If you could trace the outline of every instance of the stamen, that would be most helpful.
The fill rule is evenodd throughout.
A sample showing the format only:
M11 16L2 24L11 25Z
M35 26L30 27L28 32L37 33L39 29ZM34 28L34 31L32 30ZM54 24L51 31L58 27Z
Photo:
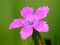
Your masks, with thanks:
M33 25L34 23L35 22L31 21L28 20L29 25Z

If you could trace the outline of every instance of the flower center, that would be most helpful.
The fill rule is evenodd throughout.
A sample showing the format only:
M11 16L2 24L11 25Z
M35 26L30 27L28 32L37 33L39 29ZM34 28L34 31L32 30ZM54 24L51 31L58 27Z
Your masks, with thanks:
M35 17L30 17L26 19L26 24L28 25L32 25L36 22L34 18Z
M32 20L28 20L28 25L33 25L34 23L34 21Z

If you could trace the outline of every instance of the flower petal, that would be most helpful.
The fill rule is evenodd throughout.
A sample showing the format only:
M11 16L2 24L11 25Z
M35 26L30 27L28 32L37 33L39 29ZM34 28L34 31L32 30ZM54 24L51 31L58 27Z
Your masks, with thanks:
M33 15L33 11L34 13L33 8L26 6L28 7L24 7L22 10L21 12L20 10L21 15L25 18L30 17L28 16Z
M49 30L48 24L44 21L38 21L40 22L36 22L33 26L35 27L33 28L37 30L35 31L42 32L48 32L49 31L48 28Z
M14 19L12 23L10 24L9 29L16 28L23 26L24 26L24 22L25 23L23 19Z
M33 32L33 28L31 26L27 26L23 28L22 29L20 32L21 38L24 40L30 36L31 36Z
M46 17L49 11L49 10L48 6L44 6L39 8L38 8L35 14L36 21L37 20L38 20L42 19Z

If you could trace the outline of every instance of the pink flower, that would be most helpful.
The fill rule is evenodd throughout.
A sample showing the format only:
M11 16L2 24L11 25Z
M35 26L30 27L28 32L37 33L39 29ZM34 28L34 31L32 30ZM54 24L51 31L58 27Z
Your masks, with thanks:
M48 32L49 30L47 29L49 29L48 25L45 21L41 20L46 17L49 11L49 10L48 6L39 7L36 11L35 14L33 8L26 6L28 7L24 7L20 12L23 17L23 18L18 19L14 19L12 23L10 24L9 29L16 28L23 26L24 26L20 32L21 38L24 40L30 36L31 36L33 32L33 27L36 31L41 32Z

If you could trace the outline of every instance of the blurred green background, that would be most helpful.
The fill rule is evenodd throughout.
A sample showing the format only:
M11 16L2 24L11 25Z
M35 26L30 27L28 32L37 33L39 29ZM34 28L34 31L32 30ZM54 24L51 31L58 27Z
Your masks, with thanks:
M32 41L32 37L27 38L26 40L22 40L19 34L19 33L21 29L21 28L14 29L10 30L8 28L10 24L13 20L13 19L20 18L21 18L21 14L19 13L22 8L26 6L30 6L34 8L35 12L37 8L41 6L48 5L50 8L50 12L49 12L47 17L44 19L49 25L49 32L47 33L41 33L41 35L44 41L44 38L48 38L49 37L51 39L52 43L52 45L60 45L60 27L59 29L60 25L60 0L0 0L0 45L29 45L34 44L33 39ZM56 35L56 39L55 37ZM45 45L45 44L44 43L44 45Z

